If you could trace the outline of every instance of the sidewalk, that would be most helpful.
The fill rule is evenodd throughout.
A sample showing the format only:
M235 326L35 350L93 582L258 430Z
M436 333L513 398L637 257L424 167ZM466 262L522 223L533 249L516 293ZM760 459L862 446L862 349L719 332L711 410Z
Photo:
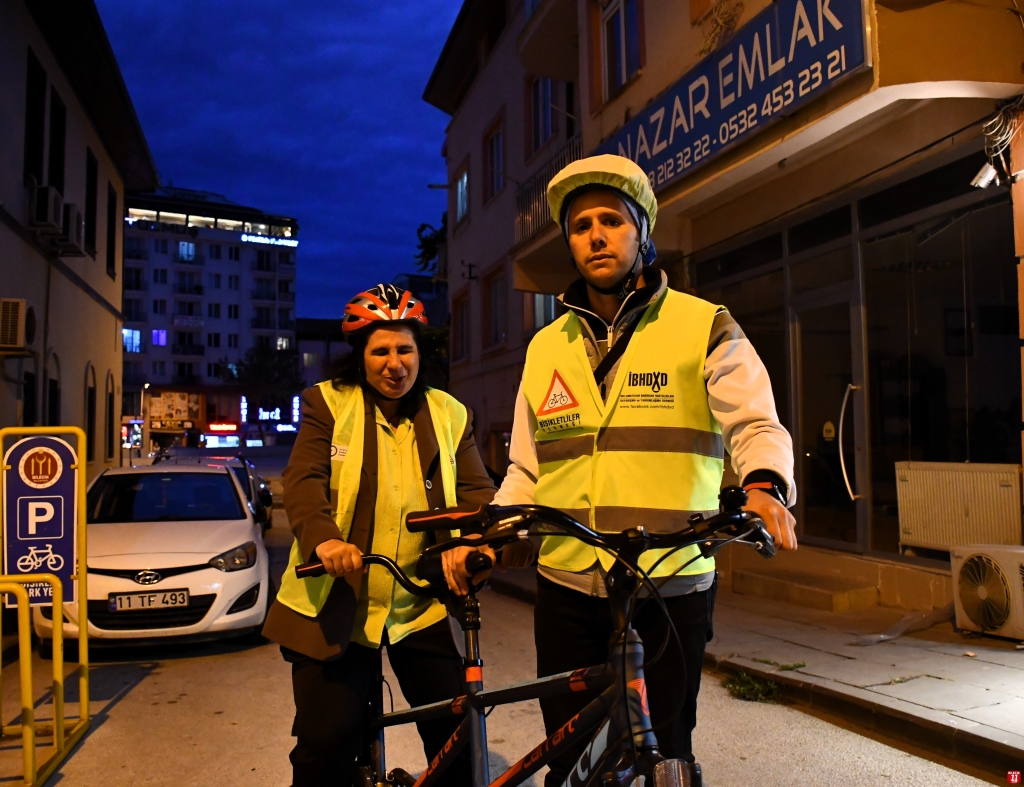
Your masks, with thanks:
M1006 771L1024 767L1024 650L1017 650L1014 642L957 633L950 622L870 647L850 645L858 636L883 632L903 617L905 610L880 607L845 613L831 613L719 590L714 620L715 636L706 651L706 666L725 672L741 672L779 684L788 700L840 718L854 725L964 763L1005 779ZM497 590L532 602L536 588L533 572L495 572L491 585Z

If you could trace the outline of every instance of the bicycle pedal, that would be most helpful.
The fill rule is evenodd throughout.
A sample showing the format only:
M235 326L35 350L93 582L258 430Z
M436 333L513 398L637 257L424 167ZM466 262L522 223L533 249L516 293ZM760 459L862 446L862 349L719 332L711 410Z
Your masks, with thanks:
M416 778L403 769L399 768L394 768L388 775L388 781L400 787L413 787L417 780Z

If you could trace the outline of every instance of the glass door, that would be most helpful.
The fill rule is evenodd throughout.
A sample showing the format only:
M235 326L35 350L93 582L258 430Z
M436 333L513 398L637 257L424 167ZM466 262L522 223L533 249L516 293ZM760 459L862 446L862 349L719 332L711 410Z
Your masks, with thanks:
M863 347L858 335L860 320L852 287L828 288L829 292L794 298L791 302L791 320L796 360L793 371L795 396L794 445L797 456L798 522L802 541L857 550L866 549L866 511L858 482L866 476L864 381L861 362Z

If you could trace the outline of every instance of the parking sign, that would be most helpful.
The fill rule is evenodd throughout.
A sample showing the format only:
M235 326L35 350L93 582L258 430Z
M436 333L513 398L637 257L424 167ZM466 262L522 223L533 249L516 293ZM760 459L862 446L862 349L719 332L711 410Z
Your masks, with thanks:
M80 481L76 454L71 445L59 438L47 436L33 436L18 441L5 455L3 474L3 574L15 575L20 574L51 573L57 575L63 582L65 603L76 601L76 584L71 578L74 573L77 542L77 492ZM51 605L52 590L49 584L25 584L32 605ZM9 608L17 605L9 594L6 603Z

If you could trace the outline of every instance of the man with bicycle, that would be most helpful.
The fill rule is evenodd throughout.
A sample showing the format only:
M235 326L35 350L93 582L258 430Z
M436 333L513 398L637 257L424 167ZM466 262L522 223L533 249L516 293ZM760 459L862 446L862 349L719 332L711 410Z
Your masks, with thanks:
M635 527L670 533L684 527L690 514L716 512L726 449L749 495L748 508L763 520L780 548L796 550L795 521L786 508L795 501L792 439L779 422L767 371L737 323L724 308L670 289L664 272L650 267L656 256L651 236L657 216L657 202L645 173L629 159L604 154L574 162L553 177L547 192L552 215L561 226L580 279L558 298L567 312L536 334L530 345L516 404L508 473L493 503L499 505L534 503L558 508L598 531L620 531ZM669 554L652 549L639 562L659 587L679 640L675 639L663 612L653 604L639 604L633 623L645 645L649 709L662 755L694 762L691 740L705 644L711 638L716 579L714 560L701 558L695 546ZM604 579L615 557L568 537L545 536L540 549L535 624L539 678L606 661L612 627ZM594 697L581 692L540 700L546 728L550 735ZM561 787L581 752L581 745L552 760L546 787ZM663 656L654 658L668 638Z

